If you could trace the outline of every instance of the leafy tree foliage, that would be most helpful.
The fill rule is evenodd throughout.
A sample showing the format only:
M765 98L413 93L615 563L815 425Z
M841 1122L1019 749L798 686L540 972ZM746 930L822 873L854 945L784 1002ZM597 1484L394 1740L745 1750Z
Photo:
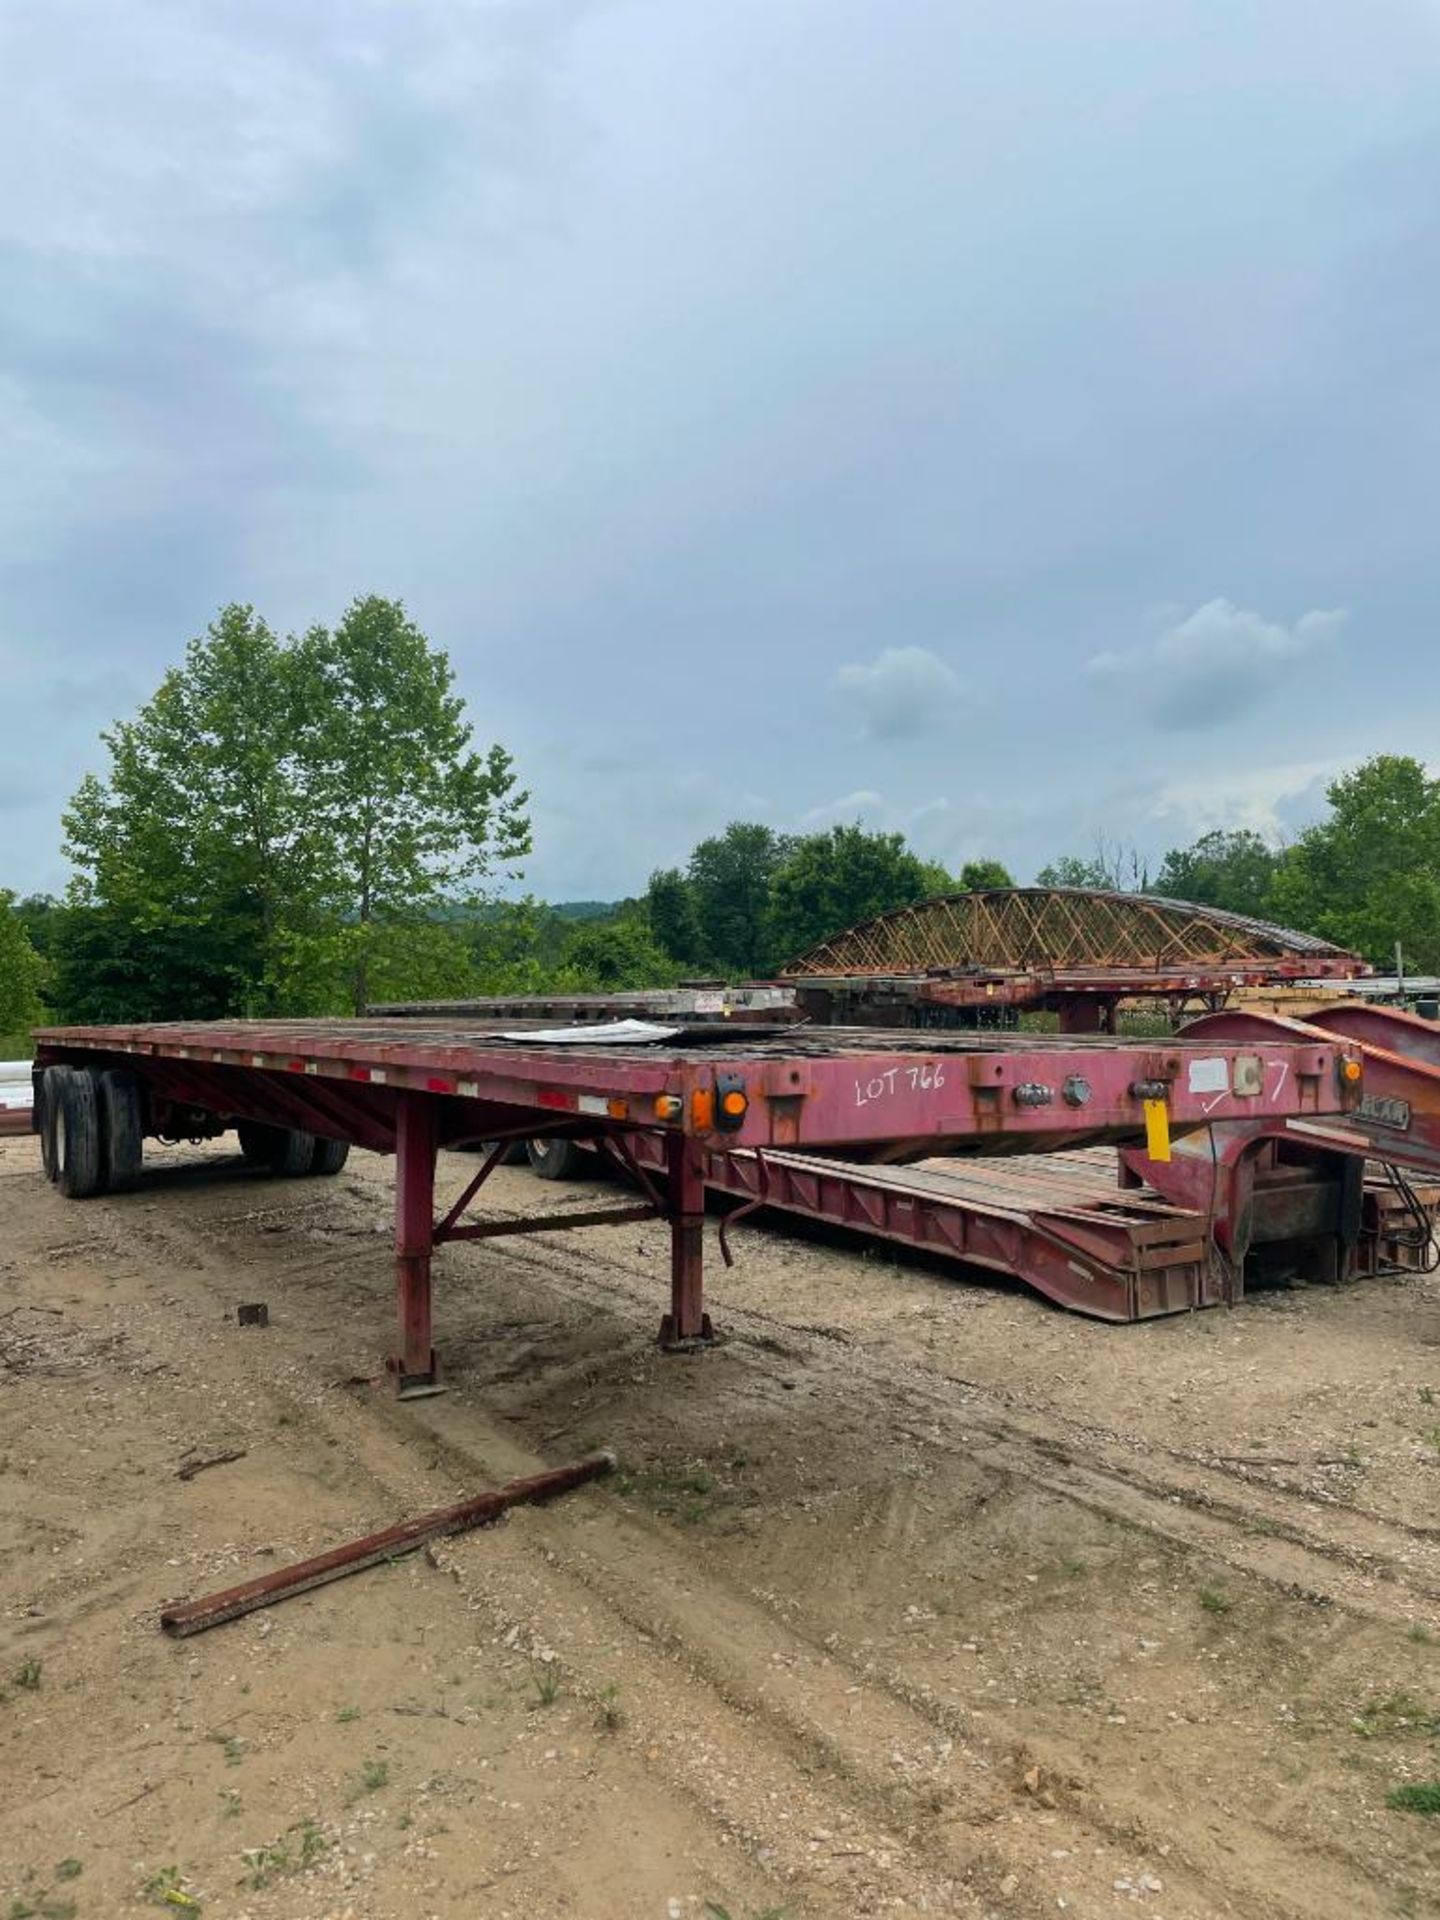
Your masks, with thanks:
M325 851L318 875L328 911L322 941L326 957L344 966L355 1012L371 998L371 968L388 952L411 949L418 930L429 929L431 953L441 956L434 921L440 907L468 896L496 861L517 878L516 864L531 848L526 793L518 792L511 757L498 745L476 753L446 655L433 648L397 602L372 596L354 601L333 633L313 628L294 652L306 703L300 750L307 815ZM460 966L464 947L457 939L449 960Z
M1170 850L1164 858L1155 882L1155 891L1178 900L1207 905L1255 917L1264 917L1269 911L1279 855L1253 830L1215 830L1205 833L1188 848Z
M674 961L658 946L644 911L629 910L608 921L582 923L569 936L565 961L589 987L602 992L670 985L680 976Z
M67 911L57 926L56 968L68 1009L113 1019L281 1010L331 1011L375 998L465 990L471 977L465 935L442 910L468 900L494 861L509 865L529 848L525 801L503 748L474 752L447 658L427 642L396 601L356 600L333 633L317 627L298 640L281 641L250 607L227 606L135 717L102 735L111 757L108 777L83 779L66 816L67 850L76 868Z
M1428 970L1440 969L1440 781L1431 778L1416 758L1380 754L1339 778L1326 790L1332 811L1327 819L1306 830L1279 860L1272 898L1277 918L1356 949L1382 968L1393 965L1395 943L1400 941L1409 967Z
M1088 858L1072 855L1064 855L1049 863L1036 874L1036 884L1040 886L1059 886L1144 891L1149 883L1148 867L1134 845L1112 840L1105 834L1097 834L1093 856Z
M0 1039L12 1043L41 1018L42 961L31 943L21 918L15 909L15 895L0 888Z
M858 826L840 826L795 840L771 878L767 911L768 947L775 966L846 927L935 893L935 871L908 849L900 833L869 832Z
M967 862L962 866L959 878L961 890L976 891L1011 888L1016 884L1009 872L1001 862L990 858Z
M673 961L690 964L698 956L700 945L695 897L684 873L678 867L652 872L646 894L646 909L654 940L662 952Z
M722 834L702 841L691 854L686 876L694 913L696 947L694 957L700 966L734 978L753 977L765 969L769 947L767 921L771 882L791 849L791 841L763 824L734 822Z
M1070 855L1062 855L1048 863L1036 873L1036 885L1044 887L1068 887L1107 888L1112 884L1110 875L1105 865L1099 860Z
M111 757L110 778L84 777L64 818L67 852L77 869L71 903L107 908L127 937L191 929L199 946L216 948L231 1004L249 1008L264 997L270 943L313 883L313 839L307 832L293 754L302 706L293 657L249 607L231 606L188 648L184 666L170 671L138 715L101 735Z

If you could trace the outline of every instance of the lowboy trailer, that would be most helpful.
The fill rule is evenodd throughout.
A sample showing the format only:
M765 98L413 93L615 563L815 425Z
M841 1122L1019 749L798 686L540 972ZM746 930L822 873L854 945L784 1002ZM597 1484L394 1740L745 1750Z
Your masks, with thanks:
M1274 1126L1347 1115L1363 1097L1361 1050L1331 1036L1258 1042L1175 1038L1151 1043L1025 1035L943 1035L809 1028L766 1037L729 1030L655 1044L563 1043L542 1030L508 1034L452 1018L444 1021L269 1021L43 1029L36 1034L35 1122L48 1175L72 1198L133 1187L140 1178L143 1138L204 1139L238 1127L245 1156L279 1173L335 1172L350 1144L396 1155L395 1244L398 1338L390 1366L402 1395L439 1390L431 1314L432 1251L442 1242L663 1216L671 1226L670 1307L660 1326L663 1345L686 1347L712 1338L704 1308L702 1260L707 1155L717 1151L818 1150L860 1161L896 1163L939 1154L1041 1152L1063 1145L1142 1143L1162 1163L1172 1138L1225 1121ZM638 1203L533 1219L466 1220L467 1209L514 1141L549 1137L592 1140L624 1167L640 1191ZM437 1149L493 1143L457 1201L437 1220L434 1195ZM658 1140L663 1173L651 1174L633 1148L637 1134Z

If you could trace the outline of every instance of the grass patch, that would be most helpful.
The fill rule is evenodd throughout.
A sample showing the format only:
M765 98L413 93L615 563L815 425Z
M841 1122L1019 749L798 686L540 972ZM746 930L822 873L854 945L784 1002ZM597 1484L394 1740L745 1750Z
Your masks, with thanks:
M1393 1789L1386 1795L1386 1806L1393 1810L1413 1812L1428 1817L1440 1816L1440 1779L1422 1782L1408 1783Z
M553 1661L531 1662L531 1681L536 1694L536 1705L547 1708L554 1703L561 1690L561 1670L558 1662Z
M383 1759L367 1758L362 1763L360 1773L360 1781L364 1790L368 1792L376 1791L386 1786L390 1779L389 1761Z
M347 1724L358 1720L361 1716L361 1711L358 1706L348 1705L338 1711L335 1717L338 1724Z
M623 1496L638 1498L661 1514L677 1514L685 1524L696 1524L707 1516L704 1500L715 1491L715 1476L701 1466L692 1464L681 1468L637 1469L622 1468L614 1477L615 1489Z
M624 1720L624 1714L618 1702L618 1688L613 1684L606 1687L599 1696L596 1712L596 1727L603 1733L612 1734L618 1731Z
M282 1877L305 1871L328 1849L329 1841L313 1818L306 1817L273 1842L259 1848L245 1850L241 1856L246 1869L243 1883L255 1891L263 1890Z
M1353 1718L1352 1724L1355 1731L1367 1739L1395 1737L1407 1734L1417 1734L1428 1738L1440 1731L1440 1718L1413 1695L1402 1689L1391 1694L1373 1698L1365 1703Z
M176 1865L172 1864L156 1870L142 1886L142 1895L150 1904L187 1913L200 1913L202 1903L184 1887L184 1877Z
M14 1676L14 1685L23 1690L36 1691L42 1685L43 1663L38 1659L32 1657L26 1659L17 1670Z
M1199 1604L1206 1612L1216 1616L1228 1615L1233 1609L1234 1601L1223 1589L1207 1586L1200 1589L1198 1595Z

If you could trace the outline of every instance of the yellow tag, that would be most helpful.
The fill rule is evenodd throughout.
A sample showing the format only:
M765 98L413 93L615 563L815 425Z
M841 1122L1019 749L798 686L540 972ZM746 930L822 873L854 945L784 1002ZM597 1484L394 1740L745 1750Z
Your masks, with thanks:
M1154 1162L1167 1163L1172 1159L1167 1106L1164 1099L1145 1099L1143 1103L1146 1132L1146 1146L1148 1157Z

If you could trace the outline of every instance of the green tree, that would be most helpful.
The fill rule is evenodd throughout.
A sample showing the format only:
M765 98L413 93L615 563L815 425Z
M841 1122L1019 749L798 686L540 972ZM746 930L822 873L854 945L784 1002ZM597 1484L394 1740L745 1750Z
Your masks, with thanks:
M1036 885L1048 887L1076 887L1112 890L1145 891L1149 881L1148 869L1134 845L1112 840L1102 833L1096 836L1094 853L1089 859L1066 854L1046 865L1036 875Z
M1001 862L991 859L982 859L964 863L960 875L961 890L976 891L1013 888L1015 883L1009 872Z
M646 903L649 921L656 944L667 957L683 966L700 964L699 926L694 892L684 873L676 867L652 872L647 888Z
M586 990L604 992L672 985L680 971L674 960L657 945L645 912L631 910L606 921L580 922L571 934L566 949L566 964Z
M696 929L696 963L733 978L754 977L767 965L767 913L771 880L790 848L790 841L763 824L734 822L722 834L701 842L691 855L686 876L694 906Z
M261 1010L272 995L273 941L314 889L318 847L295 766L302 692L294 656L248 606L231 605L187 649L185 664L168 672L154 697L135 716L101 735L111 757L108 778L85 777L64 817L67 852L77 870L71 889L72 905L104 906L127 940L166 930L192 929L202 946L213 946L231 983L226 998L243 1010Z
M241 987L224 922L193 924L141 924L130 909L100 904L65 905L54 926L49 953L51 1003L57 1020L64 1024L116 1024L175 1018L211 1019L235 1013Z
M371 598L355 602L333 634L318 627L298 641L280 641L250 607L227 606L135 717L104 733L109 772L82 780L64 820L75 874L56 937L57 996L71 1009L104 1007L110 1019L339 1009L368 999L470 991L474 980L463 918L491 861L510 863L529 847L524 803L503 748L474 753L449 666L393 602Z
M31 943L15 906L15 895L0 888L0 1042L7 1049L28 1039L28 1031L42 1016L41 996L42 962Z
M435 920L450 903L478 898L478 884L497 864L517 878L516 864L531 848L526 792L518 791L511 757L498 744L476 753L447 655L429 643L397 601L370 596L355 600L333 632L314 627L295 650L308 707L300 743L308 815L325 850L320 882L329 912L320 954L321 972L337 967L344 975L355 1012L370 998L370 977L380 955ZM296 958L305 965L303 932Z
M1176 899L1261 918L1268 911L1279 855L1255 831L1214 829L1200 836L1190 847L1167 851L1155 882L1155 891Z
M1037 871L1035 882L1038 887L1053 887L1109 888L1112 884L1110 873L1100 860L1062 854Z
M1340 777L1328 787L1330 817L1306 830L1279 860L1272 895L1276 917L1356 950L1381 967L1393 965L1395 943L1400 941L1408 966L1426 970L1440 968L1440 782L1430 777L1418 759L1380 754Z
M768 913L769 945L775 964L782 964L822 940L858 922L932 895L933 870L908 849L900 833L870 832L858 826L841 826L796 840L772 877Z

